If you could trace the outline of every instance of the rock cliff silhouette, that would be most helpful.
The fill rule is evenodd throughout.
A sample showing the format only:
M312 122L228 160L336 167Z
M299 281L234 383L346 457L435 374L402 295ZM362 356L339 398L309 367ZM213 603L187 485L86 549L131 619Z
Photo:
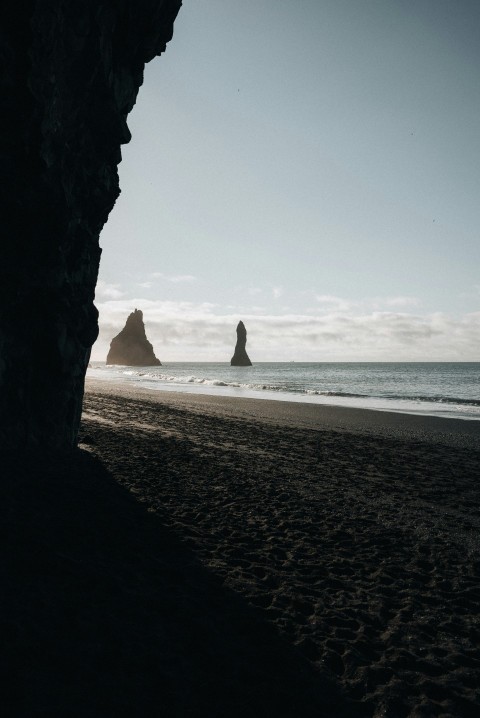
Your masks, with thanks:
M128 317L125 326L119 334L112 339L106 362L107 365L150 366L161 366L161 361L155 356L152 344L147 340L143 318L143 314L141 310L135 309Z
M234 354L231 360L231 366L253 366L246 352L247 332L245 326L241 320L236 328L237 338Z
M119 194L117 166L121 159L120 147L131 139L126 119L136 100L146 62L161 54L172 36L174 22L182 0L83 0L77 3L52 0L45 2L4 0L0 41L1 68L0 81L2 103L0 140L1 178L2 255L0 266L0 449L46 448L59 451L76 445L83 396L84 378L92 346L99 332L94 297L100 257L99 234Z

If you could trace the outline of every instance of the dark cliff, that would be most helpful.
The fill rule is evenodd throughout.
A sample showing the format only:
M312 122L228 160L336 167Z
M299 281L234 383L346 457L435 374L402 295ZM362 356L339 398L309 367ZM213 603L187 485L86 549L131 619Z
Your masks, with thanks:
M135 102L143 77L144 64L164 51L182 0L85 0L81 2L5 0L0 35L1 73L0 156L3 175L0 202L3 241L0 268L0 448L39 447L58 449L75 445L82 404L84 377L92 344L98 335L97 312L93 303L100 256L99 234L119 193L117 166L121 159L120 146L130 140L126 119Z
M152 345L148 340L146 336L145 328L142 311L135 309L128 317L125 326L119 334L112 340L106 361L107 365L150 366L161 366L160 360L155 356Z
M231 366L251 366L252 364L246 352L247 332L245 326L241 320L236 328L237 338L234 354L231 360Z

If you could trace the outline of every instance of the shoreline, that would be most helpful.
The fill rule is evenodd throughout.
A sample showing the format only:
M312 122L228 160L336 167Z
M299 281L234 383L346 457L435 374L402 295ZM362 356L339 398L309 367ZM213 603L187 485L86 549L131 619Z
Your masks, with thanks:
M345 363L349 371L341 370L342 364L327 364L328 370L322 370L322 364L297 364L301 371L291 370L289 363L263 363L240 371L224 364L210 363L192 363L164 364L160 369L152 367L115 367L98 364L90 367L86 377L141 387L153 391L171 392L254 399L362 409L419 416L459 419L466 421L480 421L480 397L478 390L479 363L463 363L471 369L465 373L458 362L452 362L453 371L444 363L434 363L435 372L425 372L425 363L420 363L420 369L406 371L405 367L417 364L395 364L395 371L388 370L385 363L373 363L374 370L367 368L360 371L361 363Z
M180 406L193 411L211 413L220 416L243 419L255 419L279 425L315 429L331 429L356 433L377 434L381 436L400 436L413 440L445 441L450 444L480 446L480 422L462 419L410 414L369 409L300 402L283 401L269 398L229 397L219 395L169 391L153 390L138 385L87 377L85 383L86 393L95 392L132 399L143 400L164 405Z

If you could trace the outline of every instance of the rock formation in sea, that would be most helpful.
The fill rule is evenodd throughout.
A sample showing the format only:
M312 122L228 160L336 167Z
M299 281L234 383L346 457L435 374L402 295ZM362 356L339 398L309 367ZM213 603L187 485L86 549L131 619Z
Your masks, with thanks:
M245 326L241 320L237 326L236 333L237 331L237 339L234 354L231 360L231 366L251 366L252 364L246 352L247 332Z
M131 140L126 120L143 82L144 65L165 50L182 0L91 0L71 1L6 0L2 5L0 96L1 100L0 160L2 171L0 201L2 248L0 272L0 448L17 449L41 447L57 450L75 446L81 413L85 373L91 348L99 332L94 297L100 257L99 234L119 194L117 166L121 159L121 145Z
M143 314L141 310L135 309L128 317L125 326L117 336L112 339L106 361L107 365L150 366L161 366L160 360L155 356L152 344L147 340L143 318Z

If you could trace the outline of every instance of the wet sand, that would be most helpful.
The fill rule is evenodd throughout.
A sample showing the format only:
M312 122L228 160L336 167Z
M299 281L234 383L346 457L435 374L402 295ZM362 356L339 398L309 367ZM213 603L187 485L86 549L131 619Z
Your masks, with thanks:
M80 450L61 467L45 461L34 470L24 467L6 488L19 582L9 608L17 638L9 668L15 677L18 715L319 716L478 716L480 709L480 522L479 515L480 423L277 402L131 390L106 382L88 380Z

